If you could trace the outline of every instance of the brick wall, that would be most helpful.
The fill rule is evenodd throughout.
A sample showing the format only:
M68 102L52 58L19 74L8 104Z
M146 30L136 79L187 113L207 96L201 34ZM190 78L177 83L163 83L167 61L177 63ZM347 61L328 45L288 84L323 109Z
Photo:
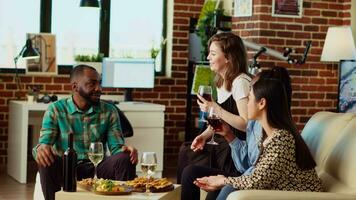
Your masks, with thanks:
M304 13L302 19L271 17L271 10L272 0L254 0L253 17L233 18L233 31L238 34L268 47L279 50L286 46L295 48L302 53L304 41L313 40L313 45L306 64L300 66L287 64L266 56L261 57L261 65L265 68L276 65L287 67L292 74L293 88L293 115L300 129L312 114L321 110L335 110L337 101L338 64L327 64L319 62L326 31L328 26L345 25L350 25L350 0L326 0L304 0ZM188 46L188 29L190 17L198 17L204 0L174 0L173 54L172 69L172 78L157 77L155 82L156 86L153 90L134 90L134 96L135 100L157 103L166 105L165 124L165 168L172 168L176 167L176 160L178 149L181 142L178 142L178 132L184 131L186 96L186 89ZM15 91L15 83L14 74L0 74L0 170L4 170L6 165L8 113L8 102L18 94L25 100L25 91L19 93ZM70 89L68 76L63 75L55 77L20 75L24 87L32 85L43 85L43 90L52 93L68 93ZM120 90L113 89L104 91L108 94L123 94Z
M289 69L292 79L293 94L292 105L292 111L293 117L299 128L301 130L310 117L316 112L324 110L336 111L337 106L338 78L338 63L326 63L320 62L320 58L328 26L350 25L350 16L351 0L304 0L303 7L303 18L292 18L272 17L272 0L254 0L253 13L253 17L245 17L233 18L233 31L238 34L243 38L253 41L269 48L283 52L283 47L291 47L297 50L296 56L301 56L304 50L305 41L312 40L312 46L306 64L300 65L286 63L269 56L261 56L260 63L263 68L269 68L273 66L282 66Z

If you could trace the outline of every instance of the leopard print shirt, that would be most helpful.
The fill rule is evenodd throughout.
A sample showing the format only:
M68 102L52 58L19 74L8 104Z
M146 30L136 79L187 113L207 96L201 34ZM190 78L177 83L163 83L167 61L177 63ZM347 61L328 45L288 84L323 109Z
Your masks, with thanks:
M244 175L237 177L228 177L225 181L225 185L230 185L239 190L256 189L275 190L298 191L323 191L321 181L318 177L315 169L309 170L302 170L296 165L295 146L295 141L292 135L285 130L276 130L271 138L266 142L255 168L255 169L251 175Z

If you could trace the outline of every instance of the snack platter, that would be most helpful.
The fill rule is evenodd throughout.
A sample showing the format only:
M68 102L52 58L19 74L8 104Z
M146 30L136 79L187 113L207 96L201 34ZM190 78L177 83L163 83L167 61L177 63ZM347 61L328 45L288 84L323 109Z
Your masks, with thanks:
M149 190L149 191L154 193L161 192L166 192L170 191L174 189L174 185L169 181L165 178L152 178L148 179L144 177L138 177L133 180L127 181L119 181L104 179L99 179L95 180L91 178L84 179L77 182L77 186L82 189L93 192L100 195L128 195L134 192L146 192L146 186Z

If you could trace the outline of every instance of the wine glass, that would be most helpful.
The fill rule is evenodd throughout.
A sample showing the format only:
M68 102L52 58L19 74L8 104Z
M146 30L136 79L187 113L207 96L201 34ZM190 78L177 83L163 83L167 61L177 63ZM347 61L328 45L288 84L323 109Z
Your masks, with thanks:
M94 175L94 179L97 179L97 173L96 168L97 170L97 166L103 159L104 155L104 151L103 144L100 142L91 142L90 145L88 153L88 156L90 160L94 165L94 170L95 168Z
M217 145L218 145L218 143L214 141L215 130L216 131L221 131L222 129L222 122L216 111L217 110L213 107L212 106L209 110L208 116L207 120L210 126L212 126L213 130L213 134L211 140L206 144Z
M140 165L141 163L141 169L143 173L147 176L146 191L146 193L150 192L149 189L149 183L150 177L154 175L155 170L157 166L157 160L156 153L154 152L143 152L141 158Z
M198 90L198 94L204 98L204 99L208 101L212 101L212 90L211 86L204 85L200 85ZM206 113L202 111L202 114L200 119L199 120L199 121L203 122L207 122L206 121L205 117Z

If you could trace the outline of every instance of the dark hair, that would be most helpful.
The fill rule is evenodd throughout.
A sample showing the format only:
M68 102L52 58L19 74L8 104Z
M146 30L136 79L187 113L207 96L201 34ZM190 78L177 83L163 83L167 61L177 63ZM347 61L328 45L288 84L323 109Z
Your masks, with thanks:
M283 67L274 67L270 70L265 70L257 74L256 77L257 79L262 78L271 78L280 80L283 84L285 89L287 98L288 106L289 110L291 107L292 92L291 79L287 69Z
M71 70L70 75L70 80L71 82L76 78L83 75L84 70L87 69L93 70L96 71L96 69L90 66L86 65L78 65L76 66Z
M208 44L209 48L212 42L217 42L217 44L221 49L225 56L228 61L229 59L228 67L224 78L217 73L215 79L215 83L217 87L221 87L225 81L225 86L227 91L231 91L233 81L236 77L242 73L247 73L247 55L245 47L240 37L230 32L225 32L227 33L222 33L216 34L209 39Z
M297 130L297 129L292 119L288 103L286 92L283 84L280 80L272 78L259 78L253 85L253 92L257 101L263 98L266 98L267 118L268 124L274 128L287 130L291 134L292 134L295 141L295 147L296 162L299 168L304 170L309 169L313 169L316 165L316 164L307 146Z

